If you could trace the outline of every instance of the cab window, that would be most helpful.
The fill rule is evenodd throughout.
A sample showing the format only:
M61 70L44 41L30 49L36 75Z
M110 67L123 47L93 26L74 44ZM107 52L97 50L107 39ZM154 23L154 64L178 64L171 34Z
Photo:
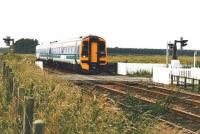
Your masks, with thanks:
M99 50L100 56L105 56L106 55L105 52L105 43L101 41L99 44Z
M82 57L88 57L88 53L89 43L86 41L83 42L82 53Z

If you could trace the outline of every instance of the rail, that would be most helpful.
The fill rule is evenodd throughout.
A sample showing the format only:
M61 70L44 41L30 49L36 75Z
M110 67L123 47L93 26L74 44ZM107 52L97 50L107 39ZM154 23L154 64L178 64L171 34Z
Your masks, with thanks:
M115 83L110 82L106 82L88 81L87 81L82 80L76 83L80 83L81 85L84 83L89 86L94 85L93 90L95 86L96 90L97 88L97 91L107 91L111 93L111 94L115 96L118 95L123 96L127 96L128 91L134 98L135 98L147 104L151 105L155 105L156 103L156 99L153 99L152 95L153 96L166 96L164 97L168 96L170 99L170 96L169 96L164 93L160 93L157 91L152 91L143 87L134 86L130 86L126 84L119 83L113 82ZM179 108L171 107L172 106L168 107L170 111L170 113L175 113L181 117L185 117L184 118L189 120L190 121L194 121L195 123L200 122L200 116L189 112L184 111L186 110L180 110ZM195 105L197 104L189 103L189 105ZM144 96L146 95L152 96L150 97ZM185 101L181 101L182 103L186 101L188 100L185 100Z

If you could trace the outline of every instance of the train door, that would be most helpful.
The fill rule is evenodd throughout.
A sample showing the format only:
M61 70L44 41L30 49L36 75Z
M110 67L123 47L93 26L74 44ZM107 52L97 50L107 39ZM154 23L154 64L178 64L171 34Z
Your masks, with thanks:
M52 48L50 46L48 53L47 59L53 60L52 53Z
M83 40L82 47L80 49L80 64L82 69L85 70L89 70L89 64L88 66L89 58L89 40L85 40L84 42Z
M98 46L96 42L92 42L91 45L91 61L92 63L96 63L97 61L97 50Z

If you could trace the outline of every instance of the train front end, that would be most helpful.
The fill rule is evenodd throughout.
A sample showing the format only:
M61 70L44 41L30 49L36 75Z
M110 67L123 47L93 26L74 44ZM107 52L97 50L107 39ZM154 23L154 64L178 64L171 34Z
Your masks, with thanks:
M99 73L104 72L107 66L108 61L107 52L106 42L103 38L96 36L88 36L84 38L83 39L81 43L80 52L80 64L83 71L91 74L95 74Z

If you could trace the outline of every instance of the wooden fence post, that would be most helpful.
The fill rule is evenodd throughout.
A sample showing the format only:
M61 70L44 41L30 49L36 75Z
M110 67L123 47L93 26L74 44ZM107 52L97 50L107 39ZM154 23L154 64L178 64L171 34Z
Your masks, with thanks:
M33 134L44 134L45 128L45 123L41 120L37 120L33 122Z
M180 80L178 75L177 77L176 75L177 79L177 86L179 86L179 80Z
M185 76L184 78L184 88L186 88L187 82L187 78Z
M18 97L18 93L19 81L15 76L13 79L13 85L14 83L13 88L14 89L13 94L14 96Z
M32 134L32 129L33 113L34 105L34 101L33 97L25 96L24 97L24 108L23 123L23 134Z
M200 80L198 80L198 90L200 93Z
M5 78L9 77L8 76L9 66L7 64L5 67Z
M5 75L6 71L5 73L6 62L3 62L3 78L5 78Z
M9 78L9 73L13 72L12 71L12 68L8 68L8 76Z
M173 75L171 75L171 86L173 83Z
M194 91L194 77L192 80L192 88Z
M8 99L7 97L9 103L12 99L13 97L13 82L14 74L11 72L9 72L9 74L7 84L8 84L7 87L7 93L8 97L7 95Z

